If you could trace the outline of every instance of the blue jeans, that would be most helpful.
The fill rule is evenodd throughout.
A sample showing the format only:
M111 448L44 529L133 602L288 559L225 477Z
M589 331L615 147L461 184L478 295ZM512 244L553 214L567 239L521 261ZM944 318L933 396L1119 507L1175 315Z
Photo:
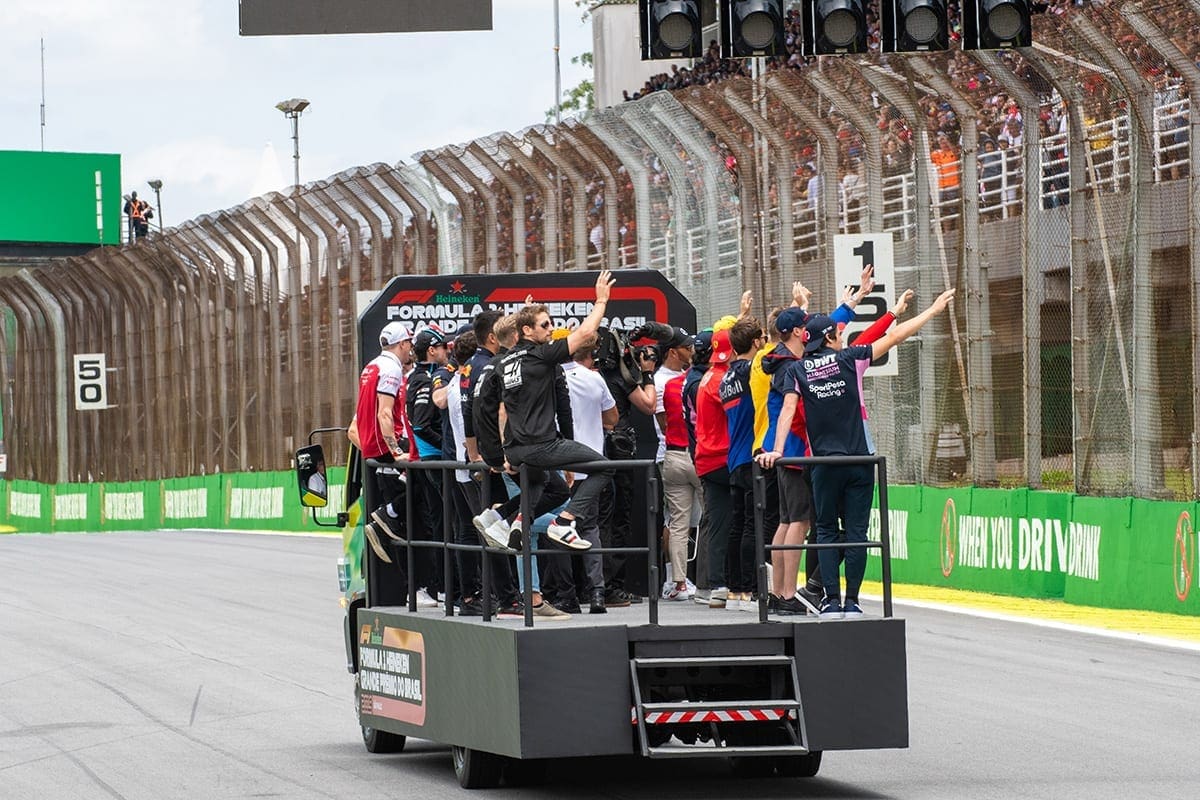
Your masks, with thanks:
M874 466L869 464L851 466L833 465L815 465L811 467L818 544L839 542L839 512L844 522L846 543L866 542L869 518L874 489ZM865 572L867 557L865 548L847 548L845 554L846 598L857 600ZM819 550L820 573L826 596L840 598L839 551L831 548Z
M603 455L574 440L558 439L548 442L530 445L514 445L506 448L505 453L512 466L526 464L543 470L531 470L529 478L530 503L536 507L547 487L556 488L553 479L547 480L544 470L554 471L573 464L606 460ZM580 520L579 527L585 522L594 523L598 520L598 502L601 493L612 477L612 470L602 470L588 473L588 477L575 487L566 508L574 517ZM559 478L558 483L565 498L566 485Z
M566 507L564 503L535 518L530 526L531 574L532 585L531 592L541 593L540 578L541 574L537 556L540 541L547 533L549 524L562 509ZM525 592L525 584L522 557L519 553L516 557L517 565L517 578L519 591ZM506 486L514 496L519 497L519 485L506 473L503 477ZM556 471L550 473L550 477L562 481L561 475ZM543 501L552 496L549 491L542 494ZM556 559L551 557L552 562Z

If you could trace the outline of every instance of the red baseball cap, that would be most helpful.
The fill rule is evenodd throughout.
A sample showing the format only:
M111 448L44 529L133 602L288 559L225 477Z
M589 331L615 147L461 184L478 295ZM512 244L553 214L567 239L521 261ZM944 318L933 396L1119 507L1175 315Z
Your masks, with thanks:
M712 351L711 362L720 363L727 363L732 358L733 352L728 330L723 330L713 334L712 343Z

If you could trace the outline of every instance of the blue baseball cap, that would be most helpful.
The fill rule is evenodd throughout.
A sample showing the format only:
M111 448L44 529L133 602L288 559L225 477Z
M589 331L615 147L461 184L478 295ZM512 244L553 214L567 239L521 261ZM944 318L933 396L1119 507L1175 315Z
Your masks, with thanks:
M826 344L826 337L837 330L837 324L831 317L821 314L810 316L805 326L803 335L804 347L804 353L809 354L818 350Z
M803 327L809 316L804 309L794 306L790 306L782 311L777 317L775 321L775 328L782 336L786 337L793 331Z

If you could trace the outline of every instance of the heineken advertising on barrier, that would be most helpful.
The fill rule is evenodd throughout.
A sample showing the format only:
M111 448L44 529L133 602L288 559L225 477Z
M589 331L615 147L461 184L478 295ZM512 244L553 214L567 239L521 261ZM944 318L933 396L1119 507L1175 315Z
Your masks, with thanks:
M360 321L360 354L363 365L378 354L378 333L387 323L398 320L410 323L416 331L435 323L451 335L484 310L499 309L507 313L519 311L528 297L547 306L555 327L571 328L582 322L592 310L597 271L582 272L542 272L536 273L417 276L395 277L368 307ZM694 307L661 273L653 270L621 270L613 273L616 279L603 324L615 330L629 331L649 320L678 326L690 332L696 332L696 315Z

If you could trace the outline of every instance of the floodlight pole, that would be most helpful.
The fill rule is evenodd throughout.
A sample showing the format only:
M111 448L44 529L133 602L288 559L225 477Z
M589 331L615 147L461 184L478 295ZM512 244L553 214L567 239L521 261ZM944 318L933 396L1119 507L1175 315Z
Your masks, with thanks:
M293 153L294 163L294 185L299 192L300 176L300 161L298 127L299 116L310 104L308 100L297 98L282 101L275 106L292 122Z
M560 53L560 17L559 0L551 0L554 12L554 51L555 73L555 98L554 107L556 126L561 126L562 120L561 108L562 102ZM556 163L554 176L555 184L554 201L560 213L562 208L562 176ZM558 237L558 246L556 270L562 268L563 253L562 238ZM555 135L555 146L557 146L558 134L556 130ZM581 268L585 264L575 266Z
M560 17L559 0L551 0L554 8L554 49L555 71L555 101L554 105L556 125L561 125L562 120L561 115L562 94L561 85L560 40Z
M292 124L292 134L294 149L293 155L294 163L294 185L298 191L300 180L300 157L298 139L298 128L299 112L287 112Z
M156 200L156 212L158 219L158 225L160 232L160 236L163 232L163 218L161 208L161 192L162 184L161 180L155 180L148 183L155 192Z
M291 120L292 126L294 173L293 196L297 220L300 216L300 162L298 126L299 115L310 105L309 100L298 98L294 98L277 103L276 108ZM299 270L302 250L300 226L298 222L295 230L296 262L294 269Z

